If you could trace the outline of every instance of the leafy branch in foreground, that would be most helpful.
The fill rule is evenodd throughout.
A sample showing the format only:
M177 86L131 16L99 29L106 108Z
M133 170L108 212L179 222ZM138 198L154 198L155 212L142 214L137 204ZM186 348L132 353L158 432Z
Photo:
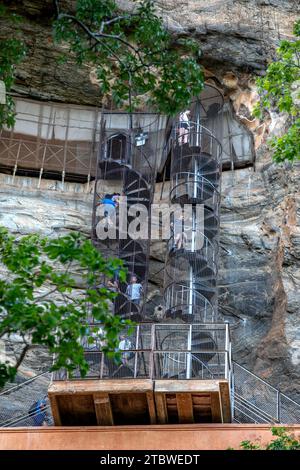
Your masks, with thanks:
M289 127L286 133L280 137L272 139L270 143L274 151L273 158L277 163L287 160L292 161L300 158L300 19L295 23L293 31L295 36L295 41L282 40L277 51L277 60L273 62L269 65L265 76L257 79L258 90L260 97L260 102L254 113L258 117L262 117L265 110L274 110L287 113L289 120Z
M272 431L272 436L277 437L269 443L263 447L248 440L241 442L241 448L244 450L300 450L300 441L293 436L293 434L289 433L286 428L282 427L274 427L270 430Z
M59 1L55 0L57 18L54 23L54 36L57 42L68 44L70 52L75 55L78 65L89 64L95 68L99 84L100 91L103 96L111 97L117 107L128 104L130 109L138 107L143 103L155 108L160 112L172 115L186 107L192 97L199 94L203 88L204 80L202 68L198 61L201 55L199 45L191 39L177 39L170 34L165 27L162 18L157 15L153 0L139 0L131 13L122 13L114 0L77 0L75 11L66 12L61 10Z
M112 279L117 269L121 281L125 280L126 274L121 261L113 258L106 260L94 247L91 242L78 233L74 233L55 239L42 238L37 235L28 235L18 239L0 227L0 265L3 275L0 280L0 339L9 341L13 336L15 345L17 337L19 342L14 363L10 361L0 364L0 387L8 380L12 380L30 350L38 346L45 346L51 354L56 355L53 369L66 368L71 374L77 367L83 377L88 371L88 365L84 357L83 338L90 342L95 341L95 335L101 340L102 350L111 357L118 359L119 333L130 323L111 313L111 304L116 294L107 288L103 278ZM72 272L80 272L80 289L78 289L76 280ZM92 317L95 326L87 328L87 319ZM101 333L97 324L101 325Z
M15 66L22 61L25 55L26 51L24 43L16 37L11 38L0 39L0 81L4 82L6 91L8 93L10 92L14 83ZM0 130L4 125L9 128L13 127L15 120L15 107L13 98L8 94L6 94L6 104L0 104ZM20 19L17 15L8 13L6 8L2 5L0 5L0 16L5 17L7 21L17 23Z

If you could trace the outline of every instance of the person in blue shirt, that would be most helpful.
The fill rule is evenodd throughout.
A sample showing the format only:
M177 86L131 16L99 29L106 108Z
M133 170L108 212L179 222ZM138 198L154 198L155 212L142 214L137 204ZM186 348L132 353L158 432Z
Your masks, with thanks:
M47 413L46 409L47 407L46 400L45 398L37 401L33 404L29 410L28 414L32 417L33 422L35 426L43 426L47 425Z
M100 202L104 207L104 217L112 218L114 215L118 206L119 202L120 195L119 193L115 193L111 195L110 194L106 194L102 200Z
M138 282L137 275L133 274L130 279L130 284L127 286L126 293L131 301L135 304L139 305L141 300L141 296L143 291L143 287L141 283Z

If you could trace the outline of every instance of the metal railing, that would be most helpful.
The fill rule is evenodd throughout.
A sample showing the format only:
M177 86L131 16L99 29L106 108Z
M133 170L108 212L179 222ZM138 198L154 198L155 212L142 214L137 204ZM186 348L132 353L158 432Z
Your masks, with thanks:
M50 405L49 406L47 395L48 387L51 380L51 373L45 372L22 382L22 383L6 388L0 392L0 427L40 426L44 421L49 425L53 424L53 422ZM35 407L32 405L44 399L44 407L42 411L39 407Z
M169 379L175 378L188 379L231 379L231 369L229 325L225 324L143 324L137 325L131 333L125 332L119 348L120 358L119 362L109 358L101 351L101 340L88 346L86 340L82 340L85 345L85 358L90 367L86 376L82 378L79 370L74 370L71 375L67 370L56 371L53 375L53 381L87 379L126 379L130 378Z
M233 421L240 423L280 423L291 424L300 422L300 404L290 398L264 380L237 363L233 361L233 366L234 382L232 398L233 404Z
M85 352L90 369L86 379L114 378L119 379L137 378L170 379L185 379L190 378L202 380L225 379L232 383L231 390L231 395L233 422L240 423L291 424L300 423L300 404L242 366L231 360L230 334L225 335L219 343L220 347L224 345L224 351L208 348L195 349L190 347L187 351L183 349L184 341L178 342L178 348L171 350L163 349L167 336L161 331L159 337L163 339L160 350L151 350L151 343L154 347L154 342L150 335L148 339L147 350L135 349L122 351L123 359L120 365L106 359L103 353L98 350ZM4 389L0 394L0 427L27 427L41 425L41 413L37 410L30 411L31 404L46 397L48 386L50 382L50 373L43 373L17 385ZM53 421L50 408L47 403L44 411L46 424L52 425ZM53 380L66 380L67 376L64 371L54 373ZM137 340L136 345L141 347L141 332L134 331ZM81 378L79 372L74 372L73 380ZM177 329L176 338L180 340ZM158 326L167 327L167 324Z
M78 175L82 177L90 178L94 173L96 155L93 142L89 141L84 142L78 141L59 142L54 142L32 138L24 136L17 138L13 138L1 136L0 141L0 165L13 168L13 176L20 170L34 170L40 173L40 180L44 174L49 172L61 174L63 179L65 175Z

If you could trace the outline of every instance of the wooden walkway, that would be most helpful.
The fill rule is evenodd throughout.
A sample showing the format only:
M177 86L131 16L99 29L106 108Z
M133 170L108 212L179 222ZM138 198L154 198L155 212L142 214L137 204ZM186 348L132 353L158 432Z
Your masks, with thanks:
M92 380L58 381L51 384L48 392L55 424L59 426L98 426L164 424L220 423L231 423L230 396L228 382L224 380L163 380L125 379L123 380Z

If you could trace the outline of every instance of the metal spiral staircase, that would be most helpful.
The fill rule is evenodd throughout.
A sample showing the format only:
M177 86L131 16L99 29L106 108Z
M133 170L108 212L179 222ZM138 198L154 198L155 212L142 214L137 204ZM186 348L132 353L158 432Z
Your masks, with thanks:
M263 423L300 423L300 405L242 366L231 360L229 325L223 322L218 309L218 296L217 281L219 248L218 237L220 212L221 164L221 148L218 137L219 123L223 98L217 89L207 85L200 97L191 104L190 127L183 133L176 127L166 147L171 151L170 203L177 207L172 220L173 233L167 244L164 287L166 314L161 323L144 322L143 307L132 302L126 294L127 282L121 283L113 306L114 313L139 322L130 333L124 331L132 346L122 351L122 364L116 365L103 354L97 342L85 346L85 356L90 367L86 380L82 379L79 372L70 377L63 370L53 375L48 391L49 399L44 410L48 424L63 425L101 425L212 422ZM95 186L93 213L93 241L104 255L122 258L129 272L137 275L139 281L147 288L149 256L149 238L134 239L127 233L135 214L131 211L140 203L148 211L152 202L156 168L157 132L156 118L146 124L141 116L130 117L127 123L118 116L118 125L112 128L109 113L102 122ZM38 408L29 414L33 402L45 398L51 374L45 373L0 392L0 426L31 426L41 421ZM116 210L116 238L101 239L98 228L107 222L99 210L104 194L114 192L127 197L125 224L120 223L120 208ZM180 217L185 205L189 208L184 216L184 237L180 232ZM197 206L201 206L201 212L197 213Z
M106 131L104 114L101 130L100 150L98 154L93 209L93 230L92 234L94 243L104 255L116 257L122 260L128 271L128 276L135 274L144 287L144 296L146 292L149 260L149 245L150 241L148 236L143 239L132 239L128 230L134 216L131 212L132 208L141 204L144 210L149 211L153 195L155 179L155 160L152 155L155 154L155 145L154 138L155 132L151 132L151 128L156 125L155 119L147 128L147 143L143 145L136 145L137 136L146 131L139 126L135 129L123 129L116 132L110 129ZM116 237L113 241L110 237L105 240L99 238L98 228L100 224L105 224L106 218L98 216L103 195L103 187L106 183L107 191L111 188L122 196L126 198L125 214L123 219L125 223L121 224L119 218L119 212L117 208L115 221ZM114 304L114 313L124 318L140 322L142 318L142 303L140 306L132 302L126 294L126 289L129 279L125 282L120 284Z
M191 103L189 127L183 130L180 122L176 124L167 147L171 151L170 202L174 208L171 225L172 233L167 245L164 282L165 317L158 323L146 322L142 306L132 302L126 294L127 281L119 285L113 309L114 313L139 322L131 332L123 331L131 346L121 349L122 363L117 366L102 353L101 348L85 349L86 358L90 365L88 376L89 383L85 386L79 374L69 378L68 374L57 375L49 390L49 394L55 425L99 425L214 422L243 422L250 419L260 423L268 415L271 422L279 422L279 413L266 413L254 393L246 392L241 384L233 380L233 369L241 371L232 361L229 326L218 311L218 276L220 201L222 162L221 136L219 135L223 101L222 93L209 84L200 96ZM133 209L140 203L148 213L152 202L156 171L155 156L155 132L140 125L114 128L103 123L97 165L93 214L93 242L104 254L122 259L129 272L135 274L147 290L150 237L136 239L130 235L129 227L135 216ZM101 211L101 200L105 194L113 192L127 197L125 225L120 220L121 206L116 212L117 235L115 239L99 237L99 228L106 223ZM149 230L150 217L146 224Z
M177 132L172 144L171 155L170 186L170 203L176 207L173 213L172 234L168 243L165 267L164 294L167 318L190 324L212 324L216 325L222 321L217 309L218 295L217 285L218 267L218 251L220 193L222 165L222 152L221 145L211 130L202 124L207 124L216 130L215 123L222 111L223 97L217 89L211 86L206 86L202 95L191 104L192 119L185 130L180 120L177 124ZM212 379L219 378L219 369L222 359L218 353L218 332L213 329L199 333L196 329L190 340L191 351L205 351L201 353L192 353L189 357L190 364L185 365L185 378L198 377ZM229 355L224 358L227 379L231 381L230 342L224 346ZM171 341L176 345L180 340L179 333L174 333ZM177 361L178 371L183 369L182 361ZM172 373L176 376L173 363Z
M200 124L196 130L192 130L187 133L188 142L183 144L180 136L175 140L172 155L171 177L170 200L171 204L179 204L184 214L185 206L189 205L191 214L184 216L184 233L173 233L169 241L165 273L165 288L164 293L167 310L167 316L171 317L181 315L183 320L189 322L209 322L218 321L217 314L217 290L218 242L221 162L221 146L215 137ZM176 237L183 237L182 245L179 250L176 245ZM202 213L197 216L197 206L202 206ZM178 219L173 222L174 226L178 225ZM175 213L174 217L179 217Z

